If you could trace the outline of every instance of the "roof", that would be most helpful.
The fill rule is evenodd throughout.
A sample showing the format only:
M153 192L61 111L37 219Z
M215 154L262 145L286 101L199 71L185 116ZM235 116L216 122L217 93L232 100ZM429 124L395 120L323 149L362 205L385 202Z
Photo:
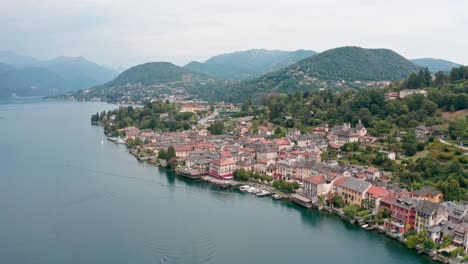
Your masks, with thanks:
M384 202L382 203L393 204L396 200L396 196L393 194L389 192L381 199L381 203Z
M213 160L209 163L215 164L220 166L227 165L235 164L235 162L231 159L216 159L218 160Z
M370 183L365 181L353 178L346 178L345 182L342 185L342 187L348 189L362 193L366 190L371 186L372 186Z
M418 207L419 202L418 200L412 197L408 197L402 196L400 198L399 196L393 204L395 206L406 209L415 208L417 205Z
M346 177L340 177L336 179L334 183L335 186L337 186L341 187L345 181L346 179Z
M425 195L430 194L435 196L440 194L442 193L438 190L432 187L428 186L424 186L422 189L414 191L412 192L416 195Z
M174 146L175 153L176 152L185 151L189 151L193 150L193 147L191 146Z
M367 171L365 172L374 173L378 172L378 169L374 167L371 167L365 170Z
M433 203L429 201L425 201L425 199L423 202L422 200L416 208L416 211L419 213L426 215L431 215L438 210L439 206L438 204Z
M305 178L304 181L317 185L323 183L324 177L323 175L315 175L317 176L313 176Z
M367 192L373 196L374 197L379 198L384 197L387 193L388 195L389 191L383 188L376 186L372 185Z

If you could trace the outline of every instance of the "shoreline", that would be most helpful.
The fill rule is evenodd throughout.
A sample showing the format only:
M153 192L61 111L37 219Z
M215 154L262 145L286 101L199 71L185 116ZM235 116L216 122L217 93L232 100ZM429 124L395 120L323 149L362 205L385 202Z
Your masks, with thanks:
M318 212L324 212L331 215L331 216L338 217L344 222L361 228L365 231L373 231L385 236L386 238L397 241L407 249L417 253L428 259L441 263L463 264L464 262L451 261L447 258L443 258L424 249L417 246L411 249L406 246L404 236L399 236L383 228L383 226L375 225L369 223L362 219L356 218L351 219L348 217L339 209L327 206L321 206L317 204L314 204L310 207L304 205L299 202L296 202L293 196L295 194L302 195L298 193L285 194L270 185L267 185L252 181L246 182L237 181L233 179L227 180L215 178L205 174L197 178L192 178L181 175L176 172L176 170L169 169L158 162L150 158L142 159L130 150L126 144L120 144L121 145L125 145L129 154L135 157L140 162L148 164L172 173L177 177L185 178L190 181L202 181L213 186L218 187L223 190L234 190L235 188L239 189L240 186L247 185L258 188L267 189L272 191L272 195L277 193L281 197L277 199L270 197L273 199L284 202L289 202L306 210L315 210ZM119 146L119 143L108 138L108 140ZM265 197L257 197L261 199Z

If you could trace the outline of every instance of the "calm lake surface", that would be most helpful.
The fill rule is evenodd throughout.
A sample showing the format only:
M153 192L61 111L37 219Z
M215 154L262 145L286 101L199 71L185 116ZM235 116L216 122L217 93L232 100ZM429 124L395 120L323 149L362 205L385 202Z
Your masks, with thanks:
M381 264L410 263L435 263L385 237L342 222L339 218L286 203L235 192L222 191L205 183L186 180L160 169L139 162L127 152L125 147L106 140L102 128L90 125L89 116L98 111L113 109L114 105L99 103L54 102L37 99L16 99L16 101L0 101L0 263L72 264L77 263L312 263L377 263Z

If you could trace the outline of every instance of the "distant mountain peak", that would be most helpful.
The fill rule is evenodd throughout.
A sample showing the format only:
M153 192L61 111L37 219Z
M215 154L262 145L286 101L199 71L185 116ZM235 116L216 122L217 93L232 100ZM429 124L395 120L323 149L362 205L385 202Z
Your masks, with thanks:
M432 72L444 71L447 72L451 70L453 68L459 67L462 65L460 64L449 61L441 59L429 58L420 58L418 59L412 59L411 61L416 64L422 67L428 67L428 69Z
M315 55L316 52L308 50L287 51L262 49L250 49L248 50L238 51L214 56L202 63L200 62L191 62L183 67L193 71L206 74L218 78L230 80L242 80L251 79L262 75L288 66L308 57Z

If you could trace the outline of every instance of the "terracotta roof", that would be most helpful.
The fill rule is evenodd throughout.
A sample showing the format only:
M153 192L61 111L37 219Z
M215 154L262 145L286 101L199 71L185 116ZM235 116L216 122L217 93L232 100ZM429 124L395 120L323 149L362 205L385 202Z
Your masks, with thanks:
M378 172L378 169L374 167L371 167L365 170L367 171L365 172L374 173Z
M385 195L389 193L389 191L383 188L376 186L372 185L367 192L376 198L384 197Z
M386 194L381 200L381 202L383 202L389 204L393 204L396 200L396 196L390 192Z
M175 146L174 148L175 152L185 151L189 151L193 150L193 147L191 146Z
M305 178L304 181L306 181L316 185L323 183L324 177L323 175L315 175L317 176L313 176Z
M346 180L346 177L341 177L337 179L336 179L334 183L335 186L337 186L341 187Z

